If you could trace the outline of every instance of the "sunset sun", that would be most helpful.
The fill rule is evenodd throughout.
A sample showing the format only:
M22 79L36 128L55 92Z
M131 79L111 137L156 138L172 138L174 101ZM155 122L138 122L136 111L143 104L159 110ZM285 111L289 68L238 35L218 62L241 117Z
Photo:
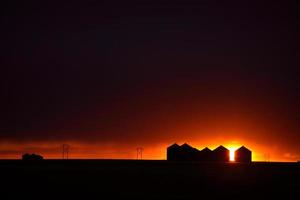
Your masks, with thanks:
M235 161L235 152L236 148L229 148L230 154L230 161L233 162Z

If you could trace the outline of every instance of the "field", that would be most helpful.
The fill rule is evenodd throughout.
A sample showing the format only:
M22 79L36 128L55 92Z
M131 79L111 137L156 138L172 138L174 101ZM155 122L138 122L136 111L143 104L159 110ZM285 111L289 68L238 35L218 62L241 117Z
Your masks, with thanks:
M20 160L0 160L1 186L1 195L10 198L0 198L3 199L11 199L17 197L36 199L59 199L63 198L70 199L74 198L91 199L121 199L126 197L132 199L214 199L218 198L233 199L269 199L275 197L281 197L285 199L299 197L300 187L300 163L263 163L255 162L251 164L225 163L203 163L189 162L183 163L177 162L142 160L46 160L39 162L24 162Z

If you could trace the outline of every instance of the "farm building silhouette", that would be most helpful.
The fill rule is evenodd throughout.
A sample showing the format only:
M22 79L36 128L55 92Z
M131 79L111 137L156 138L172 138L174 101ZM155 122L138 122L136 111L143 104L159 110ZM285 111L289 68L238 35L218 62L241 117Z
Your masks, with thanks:
M241 147L235 151L235 161L238 162L251 162L251 160L252 152L248 149L245 147L243 146Z
M230 158L230 152L228 149L221 145L215 149L211 150L207 147L201 150L199 150L185 143L181 146L175 143L167 148L167 160L172 161L191 161L212 162L229 162ZM241 147L235 151L235 162L250 163L252 160L252 152L248 149L243 146Z

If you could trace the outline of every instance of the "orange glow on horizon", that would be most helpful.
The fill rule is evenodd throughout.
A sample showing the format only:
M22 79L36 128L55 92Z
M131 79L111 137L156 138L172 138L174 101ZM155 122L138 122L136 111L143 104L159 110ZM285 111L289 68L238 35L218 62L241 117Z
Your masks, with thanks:
M275 148L271 148L242 140L227 142L230 140L222 139L220 140L216 139L210 142L212 140L197 140L202 142L186 141L186 142L192 146L200 150L206 147L210 148L212 150L221 145L222 145L230 150L230 161L234 161L234 151L244 145L252 151L252 161L266 161L293 162L297 161L297 157L293 158L293 152L285 152L279 151ZM89 143L71 142L67 142L71 146L69 154L69 159L136 159L136 144L125 145L102 143ZM46 142L27 143L19 144L21 143L2 142L0 145L0 159L20 159L23 153L36 153L41 155L46 159L62 159L62 146L56 143ZM173 143L168 141L168 143L148 144L143 146L144 149L143 154L143 158L147 160L166 160L166 148ZM175 141L179 144L183 144L185 141Z

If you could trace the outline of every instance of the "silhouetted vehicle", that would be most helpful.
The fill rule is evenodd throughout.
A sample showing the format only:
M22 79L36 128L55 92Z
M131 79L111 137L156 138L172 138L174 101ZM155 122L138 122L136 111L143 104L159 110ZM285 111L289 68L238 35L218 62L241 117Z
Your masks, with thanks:
M220 146L213 150L213 160L219 162L228 162L230 158L230 151L226 148L224 146L220 145Z
M241 147L235 151L235 161L238 162L248 163L252 162L252 152L248 149L245 147L243 146Z
M43 157L41 155L35 154L29 154L27 153L22 155L22 160L27 161L36 161L43 160Z

